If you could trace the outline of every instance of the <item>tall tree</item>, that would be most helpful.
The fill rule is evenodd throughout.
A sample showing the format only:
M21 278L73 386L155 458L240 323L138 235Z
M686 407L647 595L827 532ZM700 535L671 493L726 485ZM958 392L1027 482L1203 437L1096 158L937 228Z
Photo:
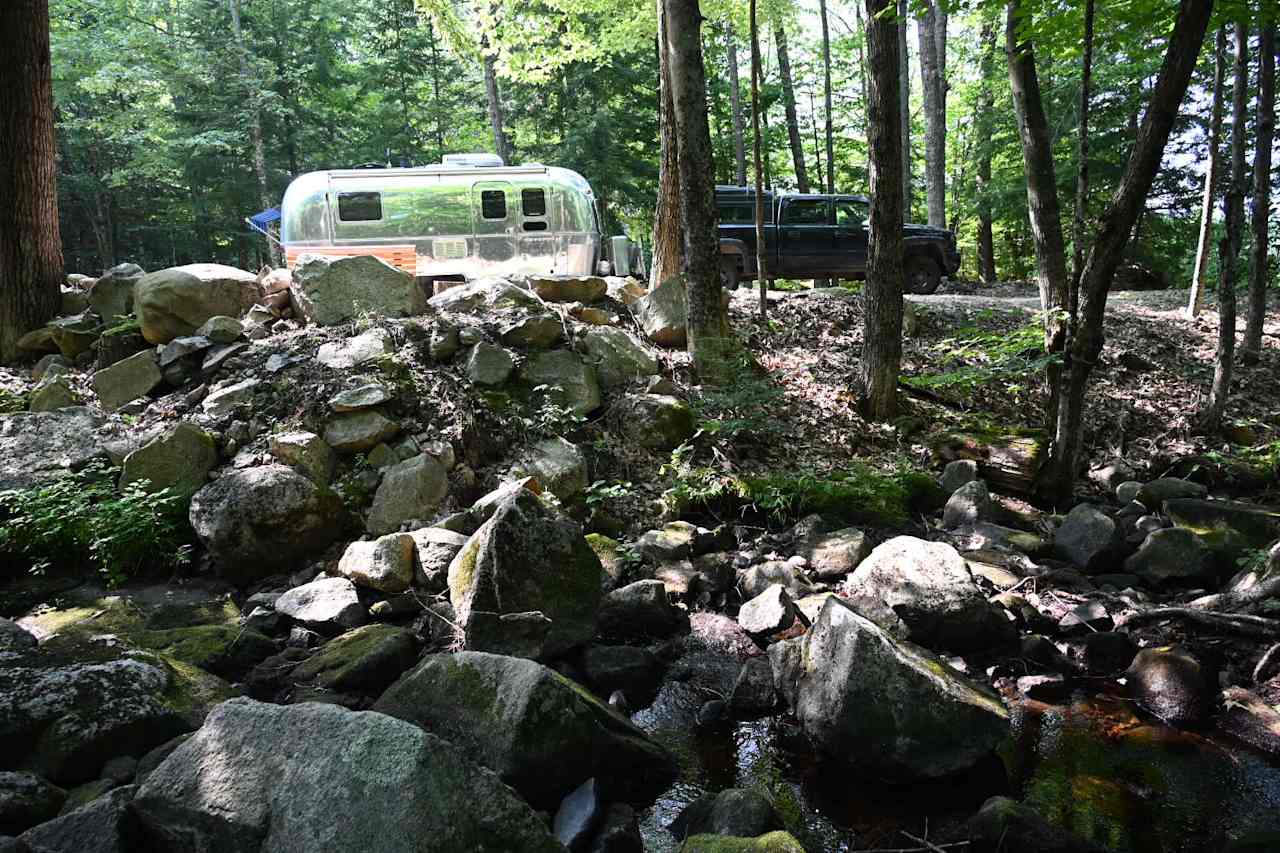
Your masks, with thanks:
M900 145L902 160L900 171L902 188L903 216L910 219L913 198L910 102L910 72L907 33L908 0L898 0L897 5L898 24L897 28L898 50ZM871 96L868 92L868 105Z
M797 183L798 192L807 193L810 189L802 140L800 133L785 27L780 18L775 20L774 30L789 141Z
M759 311L762 319L767 312L768 269L767 246L765 238L764 192L765 182L762 147L760 91L763 79L759 35L757 0L750 0L749 6L751 65L751 97L753 148L754 186L755 195L753 215L756 244L757 279L759 294Z
M1225 25L1218 30L1215 42L1213 83L1211 99L1211 115L1208 142L1208 154L1202 199L1198 242L1194 263L1193 276L1187 309L1188 316L1195 317L1202 311L1212 238L1216 188L1219 178L1224 81L1226 61L1226 29Z
M48 0L12 0L0 5L0 41L5 59L0 65L0 309L0 362L10 362L20 354L16 344L22 336L54 317L59 305L63 268L55 177L56 173Z
M260 87L251 70L249 50L244 38L241 23L240 0L229 0L229 9L231 17L233 38L236 46L241 86L248 110L253 165L258 189L258 203L264 211L273 205L267 177L265 147L262 123ZM269 243L269 255L273 266L281 266L283 259L275 243Z
M977 103L977 113L974 117L977 132L976 203L978 220L977 241L977 255L979 274L982 280L989 284L997 281L992 215L992 161L994 110L993 82L996 50L995 23L984 15L980 43L980 88Z
M713 177L714 173L706 104L706 79L700 37L701 14L698 0L665 0L665 40L678 140L681 213L684 224L685 270L687 286L687 346L701 381L712 385L724 383L732 374L732 343L722 295Z
M1269 273L1269 225L1271 198L1271 153L1274 139L1275 117L1276 21L1272 19L1264 23L1259 37L1259 75L1256 114L1256 132L1251 220L1252 240L1250 259L1249 304L1242 356L1254 362L1260 357L1263 326L1266 308L1266 290Z
M827 168L827 179L826 192L835 194L835 161L833 124L832 79L829 25L827 7L827 0L819 0L819 5L822 40L822 54L824 97L825 144Z
M494 27L499 10L499 4L495 0L488 6L488 14L491 19L486 26L482 26L480 45L482 59L486 104L495 153L510 165L513 161L515 156L505 125L505 118L501 92L497 76L496 59L496 51L492 43L491 31Z
M1089 188L1089 119L1091 88L1095 6L1095 0L1086 0L1083 16L1083 47L1077 140L1077 181L1073 220L1073 261L1069 293L1069 315L1075 317L1077 308L1075 296L1078 292L1078 285L1083 266L1087 203Z
M679 143L670 69L670 52L667 47L667 13L664 0L658 0L659 103L660 157L658 194L654 220L653 251L650 282L653 287L681 271L684 265L684 242L681 203L681 189L679 165Z
M947 13L939 0L924 0L926 10L918 23L918 29L925 128L925 171L928 214L928 225L941 228L946 228L946 59Z
M892 14L893 0L866 0L869 79L868 126L871 171L870 178L871 201L863 342L860 368L864 394L863 405L867 417L882 420L893 417L897 408L897 387L902 348L903 286L902 199L897 191L902 184L903 161L899 65L900 30L905 27L905 16Z
M1229 182L1224 200L1225 216L1225 232L1219 243L1219 272L1217 289L1219 325L1214 374L1208 400L1201 415L1200 426L1207 432L1216 432L1220 427L1230 389L1234 361L1237 318L1236 269L1243 231L1245 183L1246 106L1248 82L1248 25L1237 20L1234 29L1234 58L1232 100L1232 117Z
M738 65L737 42L732 22L726 28L725 35L730 88L735 162L735 173L737 186L746 186L746 162L744 132Z
M1084 399L1092 369L1101 353L1107 294L1133 228L1143 208L1196 63L1212 9L1213 0L1182 0L1159 73L1117 190L1100 218L1081 276L1079 314L1064 368L1056 423L1047 461L1040 471L1037 487L1043 498L1062 503L1071 495L1082 442Z

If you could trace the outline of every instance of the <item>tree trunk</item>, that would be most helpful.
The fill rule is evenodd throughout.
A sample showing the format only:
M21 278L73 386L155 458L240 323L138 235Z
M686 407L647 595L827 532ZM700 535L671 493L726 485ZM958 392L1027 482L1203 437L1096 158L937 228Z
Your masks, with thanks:
M826 192L835 194L834 142L830 44L829 27L826 0L819 0L819 6L822 37L822 52L824 97L825 141L827 168L827 177Z
M762 319L767 313L768 269L764 222L764 174L762 156L760 89L762 84L762 73L759 37L757 0L749 0L751 55L751 100L753 143L754 187L755 193L754 216L756 247L757 279L759 295L759 311Z
M735 174L737 186L747 186L744 123L742 113L736 37L732 25L726 27L727 63L728 61L735 160Z
M1095 0L1086 0L1083 18L1083 48L1077 148L1077 182L1073 221L1073 258L1068 305L1069 316L1073 318L1077 315L1078 287L1083 266L1087 203L1089 184L1088 154L1089 146L1089 111L1090 107Z
M995 23L988 19L983 22L981 41L981 81L978 102L978 113L975 119L978 126L977 197L978 232L977 237L977 257L980 277L985 283L992 284L997 280L995 261L991 206L991 176L994 97L992 87L996 47Z
M0 323L0 364L12 361L20 355L16 344L24 334L43 325L58 312L63 271L56 187L56 158L47 0L11 0L0 5L0 45L7 44L0 68L0 200Z
M1080 316L1065 367L1062 393L1049 459L1042 471L1038 492L1049 501L1063 502L1071 495L1082 442L1084 398L1092 368L1102 350L1104 320L1107 294L1132 228L1143 209L1203 42L1213 4L1212 0L1181 0L1177 20L1169 39L1163 63L1119 185L1101 218L1082 272L1080 288Z
M684 231L687 291L687 346L700 380L711 385L724 384L734 373L732 342L722 296L713 176L714 172L707 114L705 72L699 31L702 20L698 0L665 0L666 23L665 40L679 149L680 197Z
M899 99L900 143L902 162L900 171L902 187L902 209L904 219L910 220L913 197L910 104L910 72L907 34L908 0L898 0L897 16L898 20L897 35L898 43ZM871 97L868 92L868 104Z
M1248 26L1238 21L1235 25L1230 176L1225 200L1225 234L1218 244L1219 256L1218 303L1219 328L1214 375L1209 396L1199 426L1207 433L1217 432L1220 427L1229 395L1235 351L1236 322L1237 318L1236 269L1243 231L1245 185L1246 98L1249 81L1248 68Z
M775 34L788 134L798 189L799 193L808 193L810 189L798 119L785 28L780 19L775 21Z
M434 120L433 134L437 151L435 159L437 163L443 162L443 157L445 153L443 118L443 111L440 103L441 89L439 65L440 61L439 54L438 35L434 28L434 24L428 19L426 23L430 40L430 73L432 89Z
M251 139L253 152L252 157L259 195L259 202L263 210L270 208L272 203L266 171L265 156L265 147L262 130L259 88L251 73L248 48L243 36L240 13L240 0L228 0L234 38L237 48L241 83L248 108ZM282 265L276 245L268 240L269 254L274 266Z
M881 13L893 5L893 0L866 0L868 57L870 69L868 112L868 142L871 152L869 250L865 299L864 336L860 368L864 395L863 406L867 416L880 421L894 416L897 408L897 386L901 356L902 298L903 284L902 251L903 206L896 190L901 186L904 157L901 133L899 34L907 19Z
M509 139L506 133L504 115L495 67L495 58L491 55L484 55L483 68L488 115L496 154L507 164L512 164L514 156Z
M1219 179L1224 80L1226 61L1226 29L1225 25L1218 30L1215 42L1214 67L1210 128L1208 143L1208 159L1202 198L1199 234L1187 311L1189 317L1196 317L1203 308L1203 304L1212 235L1216 187Z
M684 253L679 164L679 148L670 74L669 52L667 48L666 24L667 16L663 6L664 0L657 0L658 8L660 160L658 196L655 215L650 285L655 287L673 275L680 274L684 264Z
M1268 280L1270 191L1271 187L1271 156L1275 124L1275 89L1276 23L1271 20L1262 27L1259 43L1259 80L1258 85L1253 196L1251 210L1252 242L1250 261L1249 306L1242 355L1249 361L1260 359L1262 334L1266 308L1266 289Z
M941 9L937 0L927 0L927 9L918 26L925 126L925 174L929 226L946 228L945 202L946 132L946 93L945 70L946 12Z
M856 41L860 85L863 98L864 111L869 101L868 79L867 75L866 60L864 49L865 41L865 27L862 20L861 3L854 3L855 24L859 32L859 36ZM870 153L868 149L867 153L866 170L869 176L870 170ZM868 123L864 112L864 117L863 130L865 135Z

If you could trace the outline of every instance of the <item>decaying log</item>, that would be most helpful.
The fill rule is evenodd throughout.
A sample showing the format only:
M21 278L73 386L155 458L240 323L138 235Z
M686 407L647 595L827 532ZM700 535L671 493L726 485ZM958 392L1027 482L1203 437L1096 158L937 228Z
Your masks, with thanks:
M979 475L994 491L1009 495L1028 496L1033 493L1033 482L1042 462L1048 437L1043 431L1025 430L1011 433L985 432L966 432L949 434L935 441L933 447L934 456L943 463L961 459L969 459L977 462Z

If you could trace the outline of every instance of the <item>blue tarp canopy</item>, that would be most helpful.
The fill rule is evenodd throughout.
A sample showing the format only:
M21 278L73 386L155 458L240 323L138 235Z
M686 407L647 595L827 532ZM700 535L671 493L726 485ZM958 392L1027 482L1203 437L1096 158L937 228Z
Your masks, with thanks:
M281 213L278 207L274 207L258 213L249 218L250 222L259 229L265 230L268 225L281 219Z

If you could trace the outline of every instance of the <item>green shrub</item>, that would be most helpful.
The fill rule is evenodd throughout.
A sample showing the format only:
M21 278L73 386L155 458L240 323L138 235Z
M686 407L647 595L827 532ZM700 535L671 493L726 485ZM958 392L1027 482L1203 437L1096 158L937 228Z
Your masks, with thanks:
M0 414L6 414L24 411L27 406L27 401L25 395L8 390L0 387Z
M1045 353L1042 323L1037 320L1007 331L986 331L973 327L961 328L954 336L933 344L931 362L941 368L939 372L903 377L903 382L917 388L933 391L952 391L969 395L984 386L996 385L1004 392L1015 397L1031 390L1037 383L1049 364L1059 359L1058 355Z
M756 374L744 367L738 373L735 381L721 387L709 387L699 396L689 402L695 415L697 428L702 435L729 441L748 440L765 443L781 436L782 426L785 419L778 416L772 409L782 401L783 391L769 377Z
M147 494L141 481L116 490L117 471L98 464L76 474L40 486L0 492L0 552L27 558L36 572L52 567L92 567L112 586L144 572L177 568L189 560L189 528L186 518L187 501L167 489Z

